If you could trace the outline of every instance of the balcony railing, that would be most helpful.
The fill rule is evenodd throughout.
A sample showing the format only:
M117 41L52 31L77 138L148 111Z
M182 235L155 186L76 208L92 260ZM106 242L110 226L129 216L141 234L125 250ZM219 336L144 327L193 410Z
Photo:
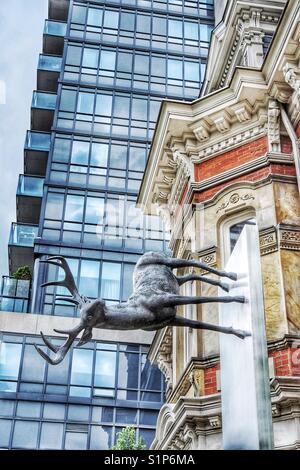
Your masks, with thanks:
M38 132L28 131L26 136L25 147L26 150L33 150L37 151L48 152L50 149L50 133Z
M59 72L61 71L62 63L62 59L61 57L53 56L42 54L41 53L39 57L38 68L40 70L54 72Z
M50 20L46 20L45 22L44 33L45 34L49 35L58 36L64 37L66 35L67 25L67 24L63 22L59 22Z
M28 307L30 294L30 290L31 280L25 280L17 279L7 276L3 276L2 281L0 295L0 311L27 313L28 311Z
M38 226L13 223L11 229L9 243L10 246L33 247L34 245L34 240L38 234Z
M32 104L32 108L44 109L49 110L55 110L57 98L57 95L53 93L47 93L38 91L34 91L33 93Z
M18 186L17 191L17 196L41 197L43 196L43 192L44 178L37 177L24 175L20 175L19 178Z

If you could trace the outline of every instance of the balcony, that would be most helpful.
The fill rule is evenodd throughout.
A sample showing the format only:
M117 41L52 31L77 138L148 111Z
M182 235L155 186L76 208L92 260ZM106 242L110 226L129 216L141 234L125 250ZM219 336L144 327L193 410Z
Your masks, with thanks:
M36 225L13 223L11 229L8 247L9 255L9 262L10 272L14 272L21 266L27 266L32 267L34 262L34 250L33 252L34 240L38 234L38 226Z
M57 95L53 93L49 93L34 91L32 100L31 111L31 129L41 131L50 131L53 123L54 112L56 107Z
M66 34L67 28L67 23L48 20L46 20L44 29L43 46L43 51L45 54L62 55L63 51L64 43L64 38Z
M37 88L42 91L53 92L57 92L58 84L58 79L60 74L62 63L62 58L54 55L52 56L50 55L40 54L39 58L37 76Z
M44 179L40 177L24 175L20 175L18 184L17 193L17 221L23 223L27 223L38 224L39 220L43 191Z
M7 276L3 276L2 281L0 295L0 311L13 312L27 313L29 304L30 290L31 280L25 280L17 279Z
M49 13L48 15L50 19L62 21L67 21L68 17L69 4L69 0L49 0Z
M25 173L29 175L39 175L44 176L46 171L47 160L50 147L51 133L40 132L28 131L26 136L24 154L24 165Z

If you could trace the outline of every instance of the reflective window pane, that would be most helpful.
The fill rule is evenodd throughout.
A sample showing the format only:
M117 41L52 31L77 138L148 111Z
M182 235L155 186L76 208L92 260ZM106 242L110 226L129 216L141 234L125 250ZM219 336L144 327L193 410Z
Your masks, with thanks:
M72 221L81 222L83 218L84 197L78 196L68 195L67 198L66 203L65 216L65 220Z
M40 449L62 449L63 431L63 424L55 423L43 423L41 428Z
M12 380L16 380L18 377L20 362L22 346L23 345L10 343L0 342L0 379Z
M101 286L101 297L107 299L119 299L120 293L120 283L121 269L121 265L117 263L104 262L102 267Z
M87 260L83 260L81 264L80 279L80 287L79 289L82 295L89 297L96 298L98 295L99 271L100 273L100 263L96 261Z
M138 388L139 363L139 354L124 353L120 353L119 358L119 373L118 386L125 388Z
M16 421L15 424L13 436L12 447L16 448L35 449L37 446L38 429L39 423L32 421Z
M10 435L12 426L12 420L0 419L0 448L8 448L10 439Z
M45 366L45 362L43 358L39 355L33 345L26 345L25 348L23 361L22 366L22 372L21 377L23 381L42 382L44 379Z
M93 355L93 351L89 350L84 350L74 349L73 354L72 366L71 375L71 383L74 385L84 385L88 386L91 385L92 373Z
M108 387L110 388L115 386L115 379L116 357L116 353L109 351L96 351L96 361L95 370L94 385L98 387Z
M90 449L97 450L108 450L111 448L112 442L112 428L105 426L91 426L91 434Z
M85 450L87 447L87 437L88 437L87 433L71 432L66 432L65 443L65 449L68 450Z

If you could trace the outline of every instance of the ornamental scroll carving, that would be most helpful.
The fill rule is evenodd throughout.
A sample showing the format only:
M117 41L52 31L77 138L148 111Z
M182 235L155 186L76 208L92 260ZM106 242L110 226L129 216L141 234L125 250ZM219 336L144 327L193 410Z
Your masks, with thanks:
M232 205L235 205L239 203L255 199L253 195L247 193L247 194L240 195L237 193L235 193L231 195L228 200L225 201L217 208L216 213L217 214L221 211L227 208Z

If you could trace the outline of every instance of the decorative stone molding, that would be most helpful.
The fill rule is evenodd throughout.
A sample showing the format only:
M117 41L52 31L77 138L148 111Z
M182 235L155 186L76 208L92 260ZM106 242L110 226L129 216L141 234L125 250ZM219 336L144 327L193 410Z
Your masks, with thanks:
M272 403L272 416L275 417L280 416L280 408L279 404L274 403L273 405Z
M209 248L198 253L199 260L204 263L210 266L216 266L217 262L217 251L216 253L217 248L215 246L210 248Z
M260 232L260 251L262 256L276 251L278 250L278 240L276 227L271 227Z
M183 153L182 149L179 148L174 145L170 146L172 153L174 162L178 165L178 167L182 168L185 177L188 178L191 176L192 172L192 167L190 162L187 156Z
M202 142L206 140L210 137L210 127L206 121L205 120L201 120L197 128L193 130L194 134L199 142Z
M216 213L217 214L221 211L225 210L231 206L239 204L245 202L243 201L255 200L255 197L251 194L250 193L240 194L237 192L235 192L225 201L217 208Z
M252 128L244 131L240 129L235 135L232 135L219 141L209 145L206 147L201 147L197 153L197 155L194 154L191 158L191 162L195 163L199 163L208 158L217 156L219 154L224 153L235 148L240 146L244 143L249 142L254 139L258 139L266 134L265 124L267 121L267 115L263 116L261 116L262 123L252 127Z
M226 111L225 111L221 113L217 113L219 114L215 116L210 116L211 121L212 120L218 131L219 132L223 134L230 130L231 125L230 118L230 117Z
M203 370L196 370L198 369L194 370L189 374L189 380L191 384L193 387L194 393L194 397L200 397L203 389Z
M209 417L209 425L213 428L219 428L223 425L222 424L220 416L212 416L214 417Z
M279 105L276 100L270 99L268 109L268 130L269 152L281 152L280 127L280 117L281 113Z
M292 89L296 91L298 97L300 100L300 70L295 64L287 62L283 68L283 72L284 78L286 82Z
M274 82L271 88L270 92L270 96L279 102L285 104L289 102L291 95L291 88L286 84L282 82Z
M289 250L300 251L300 227L282 226L282 224L279 228L280 248Z

